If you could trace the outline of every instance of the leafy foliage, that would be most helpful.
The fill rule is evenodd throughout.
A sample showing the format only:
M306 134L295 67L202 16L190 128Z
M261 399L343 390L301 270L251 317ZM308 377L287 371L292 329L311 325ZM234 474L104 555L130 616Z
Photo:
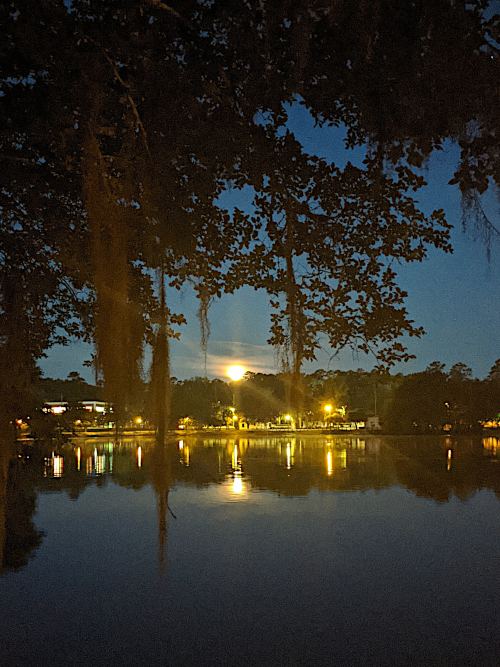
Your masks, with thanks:
M2 271L2 357L15 353L20 369L11 375L9 387L24 388L32 365L50 345L75 334L94 338L108 396L119 410L134 400L144 345L158 340L160 311L167 314L166 332L183 319L160 305L164 275L173 289L191 282L199 296L203 341L208 333L207 309L211 300L246 283L268 291L275 309L270 341L283 349L293 394L299 395L301 361L313 358L322 335L334 351L349 344L372 350L388 365L407 356L399 335L422 335L406 313L393 269L395 261L421 261L429 245L447 250L447 225L440 209L426 218L408 194L424 183L416 173L430 153L452 137L463 146L456 178L471 211L490 181L498 181L498 62L496 55L497 15L486 18L487 3L378 0L368 7L354 3L223 2L89 1L13 0L0 8L5 37L0 48L1 102L5 125L0 140L0 161L10 166L0 193ZM347 127L347 145L366 143L371 147L363 170L349 165L343 170L305 154L287 128L289 104L305 104L319 124ZM252 211L226 211L219 196L228 187L254 189ZM161 287L151 276L161 271Z
M387 428L389 432L410 434L441 433L446 430L453 434L467 433L481 431L480 422L495 418L500 404L498 392L492 391L491 382L487 380L482 382L472 378L470 369L463 363L455 364L448 373L444 369L444 365L434 361L423 373L413 374L403 378L399 386L395 391L387 419Z

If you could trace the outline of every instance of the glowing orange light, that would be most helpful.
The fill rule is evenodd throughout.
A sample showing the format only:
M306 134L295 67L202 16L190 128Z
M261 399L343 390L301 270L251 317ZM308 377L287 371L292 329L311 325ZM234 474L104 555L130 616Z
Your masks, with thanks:
M244 490L243 486L243 482L242 478L241 473L235 473L233 480L232 490L234 494L238 495L242 494Z
M227 370L227 374L230 379L236 382L242 379L246 372L246 369L240 365L230 366Z
M331 451L327 451L327 473L330 477L333 473L333 456Z
M62 456L53 456L53 476L56 477L61 477L63 473L64 460Z

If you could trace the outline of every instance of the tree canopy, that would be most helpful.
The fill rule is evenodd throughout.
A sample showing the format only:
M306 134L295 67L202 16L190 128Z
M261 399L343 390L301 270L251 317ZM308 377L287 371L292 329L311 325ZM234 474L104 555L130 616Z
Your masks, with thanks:
M375 3L261 2L173 2L14 0L1 6L0 17L4 38L0 47L2 125L0 155L4 180L0 193L2 260L2 356L9 358L13 344L21 367L29 368L54 341L73 335L92 336L97 348L97 363L103 370L107 395L119 408L134 400L145 342L160 348L184 317L170 312L165 287L179 288L188 280L199 296L203 340L208 334L207 309L213 299L246 283L268 291L276 309L270 341L285 350L289 368L298 379L302 360L311 358L322 334L334 350L349 344L378 351L379 360L389 363L406 356L400 334L421 335L403 307L404 294L397 285L393 262L422 260L429 245L448 250L448 226L441 210L424 216L410 195L425 183L418 170L430 153L450 138L460 143L462 152L455 179L463 192L465 209L481 220L480 197L490 182L498 182L498 17L483 3L379 0ZM345 126L348 146L365 144L369 148L363 168L339 168L308 155L287 127L290 105L304 104L320 125ZM228 188L248 188L255 194L250 210L226 210L219 197ZM9 385L23 384L13 376Z

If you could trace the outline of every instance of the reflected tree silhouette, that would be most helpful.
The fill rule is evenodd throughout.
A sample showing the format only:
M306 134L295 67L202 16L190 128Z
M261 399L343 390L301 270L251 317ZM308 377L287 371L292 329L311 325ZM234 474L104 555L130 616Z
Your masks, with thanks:
M360 444L357 438L344 438L336 435L333 439L319 438L226 438L203 439L187 438L183 444L190 447L191 462L189 467L173 467L173 484L180 480L185 484L200 486L220 483L231 476L231 458L236 444L243 474L250 487L289 496L305 496L313 490L332 493L353 490L379 490L395 485L401 485L419 496L444 504L455 497L464 502L483 489L492 489L498 496L500 488L496 467L485 453L482 438L424 436L414 437L386 436L379 438L369 437ZM294 449L291 465L287 464L287 444ZM331 453L330 468L327 453ZM217 457L219 461L219 474L217 474ZM448 450L453 452L448 460Z
M7 495L7 490L9 466L10 461L12 457L12 443L7 440L0 439L0 444L0 561L3 570L3 556L6 537Z
M20 453L20 447L15 441L13 432L8 438L9 429L7 427L0 438L0 573L18 570L26 566L29 559L42 542L43 532L35 529L33 522L33 517L36 507L36 480L38 472L34 466L27 465L25 459Z
M156 497L158 528L158 566L160 574L165 574L167 568L168 548L168 521L169 513L174 519L176 518L169 505L169 492L173 482L173 476L172 471L173 459L176 455L176 444L171 442L166 442L165 439L158 436L156 440L151 459L151 481Z
M75 461L73 452L65 453L64 476L55 480L42 476L43 456L34 461L18 456L18 447L6 439L1 440L0 532L1 572L24 568L42 542L43 532L35 529L33 522L37 491L57 493L64 491L74 500L89 483L104 488L106 477L127 488L137 490L151 483L156 499L157 537L157 560L159 572L165 574L168 567L168 523L176 515L169 503L170 490L178 483L202 488L212 485L223 485L234 477L235 467L245 487L286 496L305 496L316 490L322 493L379 490L396 485L403 486L416 495L440 503L447 503L454 497L464 503L482 489L490 489L500 498L500 482L494 462L500 450L497 439L486 442L479 438L411 437L387 436L380 438L338 437L247 437L185 438L182 449L189 449L189 466L176 441L144 441L145 465L138 470L136 447L125 446L113 448L114 467L97 476L71 469L71 460Z
M390 445L402 455L395 463L398 480L417 495L434 500L439 503L449 502L453 495L463 502L474 496L480 489L491 488L498 495L500 488L499 481L491 462L485 457L481 438L452 438L420 437L418 438L398 438L390 439ZM447 453L451 452L449 459Z

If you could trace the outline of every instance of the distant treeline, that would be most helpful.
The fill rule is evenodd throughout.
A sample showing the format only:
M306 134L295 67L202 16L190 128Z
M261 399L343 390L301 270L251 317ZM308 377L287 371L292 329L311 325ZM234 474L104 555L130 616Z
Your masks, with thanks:
M362 421L375 414L379 415L383 431L398 434L417 434L443 432L467 433L482 429L481 422L495 420L500 412L500 360L497 360L485 380L474 379L470 368L459 362L446 371L444 363L434 362L423 372L408 375L387 373L376 371L330 371L318 370L302 377L302 416L305 422L322 421L325 417L325 405L331 404L333 420ZM171 397L170 426L174 427L182 418L189 417L200 424L217 425L224 424L231 406L251 421L269 422L287 413L287 376L283 374L247 373L244 379L237 384L197 377L186 380L172 378ZM102 389L88 384L76 373L71 373L67 380L39 379L35 387L38 402L62 399L71 404L83 400L100 400ZM145 414L146 404L146 384L143 385L143 401L129 408L130 415ZM344 418L337 411L342 405L347 409Z
M486 379L481 381L473 378L471 369L461 363L455 364L447 373L444 364L434 362L423 372L402 377L393 392L384 417L384 424L386 432L399 434L418 433L416 434L439 432L444 430L454 433L467 433L482 430L482 422L497 421L500 410L500 359L495 362Z

